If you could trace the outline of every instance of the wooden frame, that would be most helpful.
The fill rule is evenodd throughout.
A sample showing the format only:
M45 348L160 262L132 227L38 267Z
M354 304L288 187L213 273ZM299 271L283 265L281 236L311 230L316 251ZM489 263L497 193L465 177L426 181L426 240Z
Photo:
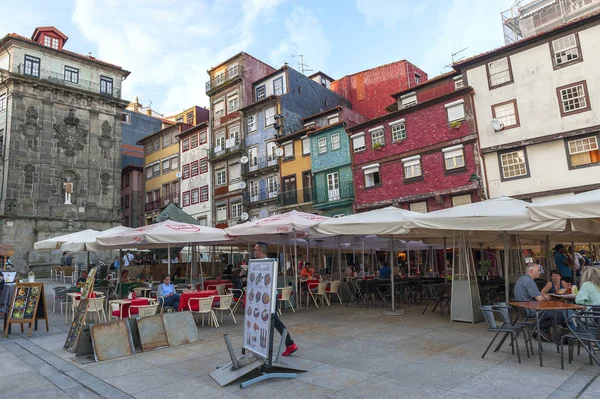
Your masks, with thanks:
M551 39L548 43L552 62L554 70L560 69L578 63L583 62L583 56L580 43L578 32L573 32L554 39ZM576 42L576 49L577 47L579 57L575 60L574 60L558 65L556 63L555 53L553 47L553 42L561 39L565 37L570 35L574 35Z
M565 151L566 153L569 170L573 170L590 167L596 166L600 166L600 162L592 163L583 165L573 166L571 162L571 155L569 149L569 142L572 141L584 139L592 137L596 137L596 141L600 146L600 135L597 133L588 135L566 138L564 140Z
M512 103L514 108L515 114L516 123L508 126L506 124L502 129L502 130L506 130L514 128L520 127L520 120L517 101L516 99L515 99L507 101L491 105L491 109L493 118L497 118L496 113L496 107L504 106L505 105L510 104Z
M502 182L520 179L527 178L531 177L531 172L530 167L528 161L527 150L525 146L517 148L513 148L509 150L497 152L497 155L500 172L500 177ZM518 152L519 151L523 151L525 164L527 171L525 175L506 178L504 176L503 167L501 159L501 155L514 152Z
M28 336L31 338L34 324L37 330L37 320L46 320L46 331L49 331L48 319L45 298L44 283L32 283L16 283L15 288L10 303L9 311L6 315L6 324L4 336L7 337L12 324L20 324L23 333L23 324L30 324ZM22 305L15 309L16 301L22 301ZM32 317L27 317L27 312L31 309L29 315Z
M570 84L559 87L556 90L557 99L559 104L559 110L562 117L568 116L591 110L591 104L586 79L581 81L575 82ZM563 90L574 87L582 84L584 91L584 96L586 103L586 107L575 110L574 111L566 112L564 110L561 92Z
M488 87L490 91L497 88L501 87L514 83L514 78L512 68L511 60L509 55L505 55L507 56L497 58L493 60L485 62L486 69L486 73L488 82ZM489 68L489 64L493 62L497 61L504 58L508 59L507 60L508 68L510 80L506 82L496 85L492 85L490 72Z

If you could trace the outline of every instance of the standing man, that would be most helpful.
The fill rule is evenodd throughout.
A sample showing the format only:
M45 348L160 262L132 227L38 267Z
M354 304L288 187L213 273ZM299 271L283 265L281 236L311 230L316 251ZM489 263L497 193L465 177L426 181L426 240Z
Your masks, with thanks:
M253 250L255 259L262 259L267 258L268 246L265 242L257 242ZM297 346L292 339L289 332L285 338L286 350L282 354L282 356L288 356L298 350ZM273 314L274 325L278 332L283 336L283 331L286 327L281 321L276 313Z
M573 274L574 264L573 260L567 255L567 251L563 244L557 244L555 247L555 252L554 260L557 267L564 281L568 283L572 283L572 278Z
M123 258L123 265L126 267L131 265L131 264L135 258L135 257L131 252L129 249Z

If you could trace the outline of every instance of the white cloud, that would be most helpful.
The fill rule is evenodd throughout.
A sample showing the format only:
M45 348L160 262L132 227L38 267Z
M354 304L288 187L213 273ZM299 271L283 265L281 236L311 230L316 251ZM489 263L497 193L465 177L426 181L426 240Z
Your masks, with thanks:
M429 0L355 0L357 10L364 15L367 26L373 26L381 21L387 29L397 24L398 22L416 17L423 13L428 7Z
M255 39L258 18L270 18L281 0L249 0L241 3L237 0L203 1L173 0L130 0L126 2L118 0L75 0L74 23L88 41L98 44L98 54L93 54L103 60L120 65L133 72L124 83L123 98L130 99L143 93L158 93L159 98L139 98L146 105L150 100L157 111L167 114L179 111L193 105L209 105L205 93L205 83L208 78L206 71L215 64L249 47Z
M302 54L304 57L304 63L309 65L309 68L315 71L325 69L327 59L331 51L331 46L329 41L325 34L315 10L308 9L300 7L294 7L285 22L287 37L283 38L278 47L271 52L271 60L274 66L282 65L286 61L294 68L300 70L297 64L300 60L299 58L292 59L292 55Z

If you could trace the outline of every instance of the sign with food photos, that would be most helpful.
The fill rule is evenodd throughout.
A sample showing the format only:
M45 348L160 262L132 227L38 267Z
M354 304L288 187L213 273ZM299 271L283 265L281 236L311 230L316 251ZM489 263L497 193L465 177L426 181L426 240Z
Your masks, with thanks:
M63 349L67 350L68 352L75 353L81 334L82 329L85 322L89 301L88 294L92 292L97 268L95 267L88 271L88 277L82 289L79 306L75 312L73 321L66 339Z
M271 320L273 314L276 310L277 296L276 284L277 278L277 261L274 259L253 259L249 261L246 294L246 306L244 319L243 346L244 348L265 359L269 358L269 352L273 331Z
M16 283L8 315L5 331L5 336L7 336L11 324L30 324L30 328L28 336L32 335L34 325L37 320L46 320L46 330L49 331L48 319L47 319L45 298L44 287L43 283Z

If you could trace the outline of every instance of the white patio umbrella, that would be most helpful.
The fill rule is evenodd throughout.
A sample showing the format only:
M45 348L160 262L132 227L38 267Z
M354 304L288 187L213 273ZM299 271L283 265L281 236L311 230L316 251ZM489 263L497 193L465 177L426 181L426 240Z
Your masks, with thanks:
M528 208L530 217L535 221L539 221L561 219L583 219L596 218L600 219L600 189L591 191L538 204L530 204Z
M82 240L86 241L93 238L101 232L95 230L90 229L81 231L60 236L55 237L40 241L34 243L34 250L54 250L61 249L61 245L65 243L77 240Z
M100 250L96 241L97 238L122 233L133 229L125 226L115 226L117 227L110 228L106 230L97 232L97 234L93 235L87 235L85 236L81 235L70 241L63 243L60 247L61 251L79 252Z

